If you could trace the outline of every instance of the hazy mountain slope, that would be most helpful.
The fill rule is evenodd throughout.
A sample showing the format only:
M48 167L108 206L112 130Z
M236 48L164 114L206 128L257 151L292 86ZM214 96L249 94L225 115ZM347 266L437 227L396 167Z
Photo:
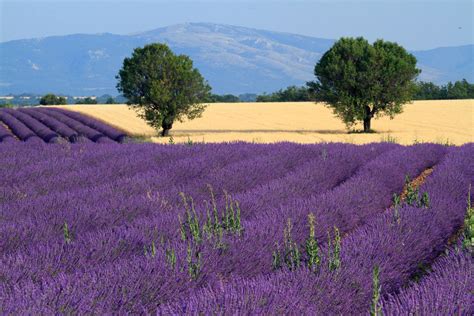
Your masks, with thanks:
M417 57L419 66L423 71L419 79L444 83L448 81L455 81L464 78L470 82L474 82L474 45L464 45L466 46L450 47L444 47L423 51L414 52L414 55Z
M57 36L40 39L20 40L0 43L0 94L29 92L36 93L54 92L76 95L86 95L117 94L115 76L122 64L123 59L131 54L133 48L152 42L166 42L175 52L189 55L217 93L270 92L293 84L300 85L313 78L313 70L315 63L335 40L314 38L305 36L251 29L242 27L204 23L190 23L171 26L137 34L127 35L102 34ZM472 81L472 70L473 60L471 46L442 48L415 53L424 71L420 78L440 83L465 77Z

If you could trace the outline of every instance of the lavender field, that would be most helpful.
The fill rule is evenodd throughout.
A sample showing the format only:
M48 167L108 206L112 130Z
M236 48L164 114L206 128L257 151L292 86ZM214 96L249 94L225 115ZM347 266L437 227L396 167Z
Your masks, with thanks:
M474 180L474 147L472 143L457 147L428 144L408 146L386 143L375 143L361 146L342 144L301 145L292 143L280 143L269 145L241 143L173 145L139 144L117 144L123 136L59 111L24 112L42 123L41 129L25 117L4 111L0 119L9 121L25 136L26 143L8 135L13 128L0 132L0 314L197 314L307 314L330 315L365 314L406 315L411 314L470 315L474 313L474 265L472 249L465 237L472 233L472 210L468 202L469 189ZM47 144L47 132L74 141ZM432 171L417 188L411 181L427 170ZM95 140L108 139L104 143L96 144L91 130L102 135Z
M83 143L104 143L123 142L127 135L97 120L75 112L57 108L50 108L39 107L35 108L21 108L16 110L7 108L0 109L0 143L20 141L31 143L56 143L60 142Z

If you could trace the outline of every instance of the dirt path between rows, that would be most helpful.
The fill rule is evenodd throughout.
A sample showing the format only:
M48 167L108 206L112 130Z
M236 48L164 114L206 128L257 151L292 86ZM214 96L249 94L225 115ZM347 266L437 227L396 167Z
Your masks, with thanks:
M408 190L408 186L415 190L425 183L428 176L433 172L434 168L435 167L431 167L426 169L418 176L409 183L404 185L404 187L401 194L400 193L400 198L401 202L405 201L407 194ZM392 205L393 209L394 205Z

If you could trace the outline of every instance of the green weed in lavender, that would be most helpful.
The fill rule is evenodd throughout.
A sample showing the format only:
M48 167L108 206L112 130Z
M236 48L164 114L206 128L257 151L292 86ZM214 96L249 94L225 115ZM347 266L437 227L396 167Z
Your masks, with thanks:
M471 185L469 185L468 195L467 199L466 216L464 222L463 243L463 247L468 250L470 251L474 251L474 208L472 207L471 200Z
M373 270L373 275L372 279L373 283L373 288L372 301L370 311L370 315L373 316L381 316L382 314L382 310L380 302L381 293L381 289L379 276L380 270L379 272L379 267L380 266L376 265Z
M307 257L308 255L308 268L314 271L315 270L319 267L321 260L321 259L319 255L319 248L317 242L315 238L315 218L314 216L311 212L308 216L309 230L309 236L307 240L306 241L306 248L305 246Z
M72 240L71 237L71 236L68 225L66 222L63 225L63 234L64 240L66 244L70 244Z

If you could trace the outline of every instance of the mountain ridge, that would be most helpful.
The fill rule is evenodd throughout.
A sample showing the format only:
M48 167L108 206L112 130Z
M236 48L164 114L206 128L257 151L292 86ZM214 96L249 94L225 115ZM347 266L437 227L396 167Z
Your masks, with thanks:
M204 23L177 24L127 35L109 33L87 34L78 33L69 35L17 40L0 43L0 94L29 92L36 93L52 92L76 95L89 95L116 94L116 75L122 64L124 58L130 56L134 48L154 42L162 42L168 44L175 53L189 55L193 60L195 65L212 86L215 93L231 93L235 94L271 92L290 85L301 85L314 78L313 72L314 66L325 51L331 47L335 40L288 33L277 32L224 24ZM439 84L464 78L470 81L474 80L473 44L454 47L444 47L411 52L417 57L422 73L418 79L432 81Z

